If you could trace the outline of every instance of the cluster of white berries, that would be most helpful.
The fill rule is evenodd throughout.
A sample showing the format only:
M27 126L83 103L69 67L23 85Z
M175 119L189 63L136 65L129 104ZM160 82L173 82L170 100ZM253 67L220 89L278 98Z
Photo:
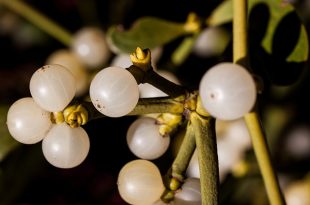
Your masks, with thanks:
M50 119L52 112L58 112L63 110L68 105L75 95L75 80L69 70L62 66L58 65L46 65L35 72L30 81L30 90L32 97L23 98L15 102L9 109L7 117L7 126L12 136L18 141L22 143L29 144L40 142L42 139L42 147L43 153L48 162L57 167L64 168L71 168L76 166L83 162L89 151L90 144L88 136L85 130L80 127L76 128L72 128L65 123L53 125Z
M87 134L82 127L72 128L65 123L59 124L52 124L50 117L52 112L62 112L75 96L86 92L89 85L86 72L83 67L96 68L106 62L109 56L109 51L104 39L104 34L97 30L84 29L75 36L71 50L62 50L50 56L47 61L47 65L37 70L33 75L30 81L30 90L32 97L24 98L15 102L9 110L7 118L7 125L12 136L17 140L26 144L36 143L42 140L43 153L48 162L57 167L64 168L74 167L83 162L89 152L90 142ZM118 185L119 191L124 200L131 204L143 204L158 205L163 203L159 199L165 188L158 168L150 161L163 155L169 147L170 138L161 136L155 119L148 117L142 117L133 122L127 133L127 142L130 150L141 159L132 161L126 164L121 170L118 177ZM256 100L256 89L254 80L248 72L241 66L230 63L221 63L207 70L200 83L199 92L205 110L218 120L236 120L252 109ZM154 92L155 87L151 87L152 94L145 92L128 70L117 66L110 66L99 71L91 81L89 91L90 98L95 108L104 115L111 117L120 117L128 114L135 108L140 97L151 97L166 96L163 92ZM176 193L174 201L170 204L180 205L201 203L199 178L188 178L182 186L182 190Z

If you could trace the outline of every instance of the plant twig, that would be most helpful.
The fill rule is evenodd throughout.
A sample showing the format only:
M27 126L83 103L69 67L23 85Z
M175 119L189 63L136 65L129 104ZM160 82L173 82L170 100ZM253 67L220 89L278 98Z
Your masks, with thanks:
M242 62L240 61L245 61L247 57L248 52L247 33L248 35L247 28L247 0L233 0L233 61L236 63L240 64ZM245 67L244 63L242 63Z
M195 140L194 129L191 123L189 121L186 128L186 130L185 135L176 157L173 162L165 177L164 178L164 183L166 187L166 189L162 195L161 197L162 201L168 203L173 200L176 189L177 191L183 183L184 181L184 175L186 171L188 166L196 147Z
M186 89L183 87L172 82L161 76L157 73L154 70L152 66L151 59L151 53L150 49L145 49L143 50L139 47L137 47L135 51L130 56L133 65L126 69L135 77L135 78L138 84L144 83L148 83L154 86L167 94L171 97L176 97L180 95L182 95L186 93Z
M281 192L279 184L271 162L271 158L266 139L262 130L262 126L261 126L259 118L256 112L252 112L245 115L244 118L250 133L254 150L263 178L268 197L271 205L284 205L285 201L282 193Z
M149 114L156 113L167 113L178 114L182 114L184 111L183 101L185 97L184 96L180 96L176 98L163 97L161 98L140 98L138 103L134 109L134 110L127 114L128 116L139 115ZM100 118L107 117L101 113L96 109L92 103L93 102L85 102L87 101L80 103L76 102L79 104L83 104L81 105L87 110L88 114L88 120L92 120Z
M186 129L185 135L176 157L173 162L172 167L172 177L176 178L180 181L184 181L184 173L185 173L191 159L196 147L194 131L194 128L190 121L189 121L187 126Z
M138 103L134 110L127 115L138 115L156 113L167 113L178 114L182 114L184 110L183 102L184 96L180 96L176 98L165 97L157 98L140 98Z
M218 161L216 140L215 129L215 119L210 117L204 118L199 115L194 111L191 115L190 119L195 132L196 145L198 153L198 158L200 174L201 193L202 199L202 205L217 205L219 200L219 194L218 196L219 188L219 178Z
M64 44L64 45L69 46L71 45L72 37L72 35L66 30L36 10L25 3L19 0L0 0L0 5L3 5L12 10L32 23L50 35Z
M147 73L145 80L145 82L150 84L166 93L168 95L172 97L175 97L186 93L186 92L185 88L172 82L161 76L159 74L152 70Z
M148 83L159 89L171 97L176 97L178 96L186 93L186 89L183 87L172 82L161 76L156 72L152 68L146 71L145 71L137 66L133 65L126 69L135 77L135 78L138 84L147 83Z
M281 192L277 178L272 166L270 153L268 147L264 133L258 116L257 111L252 111L244 116L245 121L250 133L254 149L256 156L262 175L269 200L271 205L281 205L285 204L284 198ZM237 63L248 67L247 64L248 45L247 40L247 0L233 0L233 7L234 11L233 18L233 59L234 63Z

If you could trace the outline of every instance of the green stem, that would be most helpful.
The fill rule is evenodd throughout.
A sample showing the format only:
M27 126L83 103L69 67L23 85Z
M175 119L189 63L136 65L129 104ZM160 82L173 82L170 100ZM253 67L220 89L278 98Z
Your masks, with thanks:
M135 115L140 115L156 113L163 113L182 114L184 111L183 102L184 96L181 96L177 98L162 97L164 98L140 98L138 103L134 109L133 111L132 111L128 114L126 114L130 116ZM88 111L88 121L100 118L107 117L101 113L96 109L92 103L93 102L81 102L82 106Z
M3 5L17 13L50 35L64 44L64 45L69 46L71 45L72 37L72 35L67 31L63 28L58 25L47 17L35 10L25 3L19 0L0 0L0 5Z
M191 115L190 119L195 132L195 137L198 154L198 158L200 174L201 193L202 199L202 205L217 205L219 200L219 194L218 196L219 188L219 176L218 161L216 140L215 129L215 118L204 118L197 114L194 111Z
M162 195L161 198L164 202L168 203L173 200L175 191L179 189L182 184L184 180L184 175L186 171L193 154L195 150L196 145L195 140L194 129L190 122L188 122L184 138L178 152L176 157L173 162L171 167L168 172L164 178L164 182L166 187L166 189Z
M256 112L252 112L245 115L244 117L251 136L252 141L255 154L262 174L266 189L269 200L271 205L284 205L285 201L283 196L281 192L279 184L271 162L271 158L266 139L262 130L259 118Z
M135 77L135 78L138 84L144 83L148 83L159 89L171 97L176 97L182 95L186 93L186 89L183 87L172 82L161 76L152 69L145 71L142 69L136 66L133 65L126 69Z
M140 98L138 103L134 110L127 115L138 115L156 113L166 113L177 114L181 114L184 112L183 101L180 99L183 99L183 96L181 96L177 98L161 97L163 98Z
M194 131L194 129L190 121L189 121L187 125L186 132L183 140L176 157L173 162L172 167L172 177L178 179L179 181L183 181L184 177L183 177L186 170L194 152L196 147Z
M248 52L247 33L247 0L233 0L233 61L240 64L241 62L244 66L244 61L246 60Z
M148 72L146 78L145 77L145 82L150 84L166 93L168 95L172 97L175 97L180 95L185 94L186 91L185 88L172 82L161 76L157 73L154 71L152 70Z
M268 147L264 133L258 116L257 111L252 111L244 116L244 117L252 139L253 146L256 156L262 175L269 200L271 205L282 205L286 203L280 189L280 187L276 175L272 166L270 153ZM238 64L247 65L248 44L247 43L247 0L233 0L233 7L234 11L233 22L233 61Z

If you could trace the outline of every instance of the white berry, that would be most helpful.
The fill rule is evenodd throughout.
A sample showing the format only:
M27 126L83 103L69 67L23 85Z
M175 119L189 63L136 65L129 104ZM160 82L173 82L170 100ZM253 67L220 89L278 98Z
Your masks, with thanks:
M170 142L170 137L168 136L164 137L159 134L159 125L156 124L156 120L152 118L146 117L142 117L133 122L130 126L127 133L127 143L131 151L138 157L144 159L152 160L157 158L163 155L166 151L169 146Z
M89 85L87 72L86 71L84 67L76 55L75 55L69 50L62 49L54 52L49 56L46 62L46 64L58 64L63 66L67 68L73 75L75 79L76 85L76 96L80 96L85 93L88 89Z
M131 66L132 64L132 62L129 54L126 54L123 53L116 55L113 59L110 65L110 66L115 67L127 68Z
M13 103L9 109L7 116L7 124L9 131L13 138L22 143L27 144L33 144L38 142L42 140L45 136L47 132L50 128L52 124L50 120L50 113L44 110L36 104L32 98L28 97L27 98L23 98Z
M231 63L221 63L214 66L208 70L202 78L200 84L199 89L199 93L201 97L202 103L205 109L213 116L218 119L225 120L233 120L241 117L252 109L256 100L256 88L255 83L251 75L246 69L239 65Z
M136 105L139 99L139 91L137 83L135 79L130 72L125 69L118 67L107 67L96 74L90 85L90 97L92 102L98 111L107 116L112 117L120 117L125 115L132 111Z
M227 31L219 27L208 27L203 30L199 35L195 43L193 48L193 52L197 55L201 57L210 57L220 55L225 49L230 39L230 36Z
M104 32L97 28L91 27L87 27L82 29L76 33L73 39L72 47L72 51L76 54L83 63L90 68L97 68L105 63L106 63L109 58L110 54L109 49L107 45Z
M309 205L310 203L310 196L309 198L310 190L309 181L306 180L308 179L304 179L302 180L297 180L290 183L285 189L284 193L287 204L288 205Z
M162 180L161 175L156 165L149 161L145 160L135 160L126 164L121 170L118 177L118 189L121 196L125 201L131 204L142 205L151 204L158 200L165 189Z
M54 166L60 168L72 168L77 166L83 162L87 156L89 151L90 145L89 138L85 130L80 127L76 128L72 128L65 123L60 124L54 125L42 142L42 147L43 153L47 161Z
M174 201L176 205L201 205L201 197L200 184L200 180L197 178L187 178L182 186L182 189L178 192L175 194L175 198Z
M73 98L76 90L75 79L71 72L67 69L60 65L54 64L52 65L46 65L36 71L32 76L30 82L30 91L32 96L34 100L39 106L48 111L53 112L62 111L70 102Z

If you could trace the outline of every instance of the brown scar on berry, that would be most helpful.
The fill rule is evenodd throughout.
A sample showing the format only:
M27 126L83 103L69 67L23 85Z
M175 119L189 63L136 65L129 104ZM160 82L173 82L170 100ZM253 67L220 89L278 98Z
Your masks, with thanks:
M45 69L49 68L51 66L48 65L46 65L40 68L42 69L40 70L45 71Z
M101 104L96 104L96 107L99 109L104 109L106 107L99 105Z
M100 110L105 108L105 106L101 106L98 99L95 100L96 102L95 106Z

